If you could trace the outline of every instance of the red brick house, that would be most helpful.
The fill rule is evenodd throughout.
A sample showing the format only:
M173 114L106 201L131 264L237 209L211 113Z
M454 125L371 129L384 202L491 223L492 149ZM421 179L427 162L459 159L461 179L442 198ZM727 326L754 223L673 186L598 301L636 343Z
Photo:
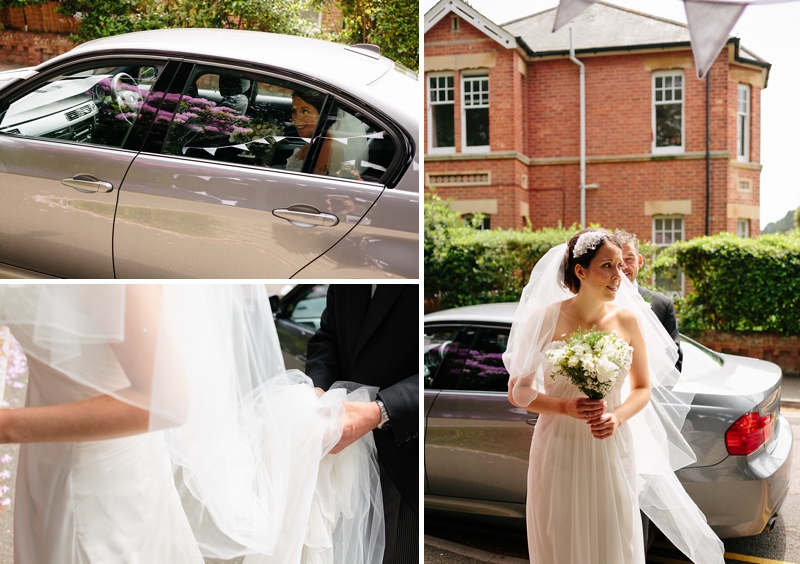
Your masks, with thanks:
M736 38L730 38L708 73L708 82L697 79L686 25L598 2L556 33L551 33L556 8L498 26L460 0L442 0L425 14L425 184L463 214L484 213L491 227L522 228L529 220L534 228L580 223L580 126L579 66L569 59L569 28L573 28L575 55L585 66L586 164L586 222L625 228L660 245L709 233L728 231L751 237L759 234L760 122L761 91L767 84L770 64L745 49Z

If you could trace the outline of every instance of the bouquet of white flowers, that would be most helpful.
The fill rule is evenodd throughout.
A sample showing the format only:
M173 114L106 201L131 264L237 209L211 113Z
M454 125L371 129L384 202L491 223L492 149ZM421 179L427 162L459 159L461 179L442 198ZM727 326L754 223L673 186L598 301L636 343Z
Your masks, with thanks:
M555 341L543 352L554 365L550 378L562 375L570 378L572 383L591 399L604 399L618 378L628 372L632 361L633 348L619 337L616 332L598 331L594 328L585 332L580 328L565 341Z

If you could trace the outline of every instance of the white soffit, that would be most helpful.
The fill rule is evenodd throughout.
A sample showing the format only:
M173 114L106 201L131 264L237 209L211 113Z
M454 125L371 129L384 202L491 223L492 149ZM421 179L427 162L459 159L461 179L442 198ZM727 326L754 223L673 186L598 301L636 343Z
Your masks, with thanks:
M507 49L517 49L517 43L516 38L511 34L460 0L441 0L425 14L424 21L425 26L423 31L427 32L446 16L451 13L456 14L468 23L475 27Z

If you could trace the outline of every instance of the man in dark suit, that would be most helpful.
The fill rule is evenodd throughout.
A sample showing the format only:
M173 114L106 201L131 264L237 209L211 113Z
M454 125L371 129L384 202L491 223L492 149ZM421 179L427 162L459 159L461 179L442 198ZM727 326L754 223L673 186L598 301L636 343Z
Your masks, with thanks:
M322 315L319 329L308 343L306 372L316 385L326 391L335 381L352 381L379 388L376 401L368 403L345 402L346 418L342 439L332 452L338 452L368 432L372 432L377 448L386 521L386 548L383 564L416 564L419 558L418 528L419 462L418 458L419 388L419 285L358 285L331 285L328 291L326 308Z
M639 293L651 306L654 313L676 344L678 355L676 366L677 370L681 372L683 355L680 343L679 330L673 302L669 297L642 287L637 282L637 275L643 263L643 257L639 252L638 241L635 235L622 230L615 230L614 236L621 243L624 264L623 271L627 277L634 285Z

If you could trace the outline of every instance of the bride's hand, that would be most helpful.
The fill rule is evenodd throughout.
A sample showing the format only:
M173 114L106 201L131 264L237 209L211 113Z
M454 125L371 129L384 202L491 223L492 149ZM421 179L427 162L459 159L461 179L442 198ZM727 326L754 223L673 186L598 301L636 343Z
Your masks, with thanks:
M598 439L605 439L611 437L619 426L620 425L620 421L614 413L604 413L594 421L591 424L591 431L593 436Z
M606 400L594 400L583 397L575 397L567 400L565 406L566 414L574 418L584 420L588 423L597 420L603 414L606 407Z

